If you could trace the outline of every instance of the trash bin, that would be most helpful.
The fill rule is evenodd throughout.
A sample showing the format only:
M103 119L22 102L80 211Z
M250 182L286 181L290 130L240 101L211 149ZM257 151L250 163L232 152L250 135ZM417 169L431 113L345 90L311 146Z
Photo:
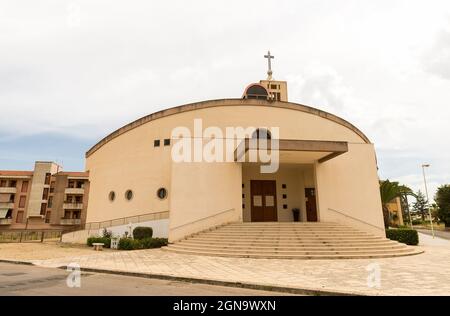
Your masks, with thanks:
M300 220L300 209L296 208L294 208L293 210L292 208L294 222L299 222Z

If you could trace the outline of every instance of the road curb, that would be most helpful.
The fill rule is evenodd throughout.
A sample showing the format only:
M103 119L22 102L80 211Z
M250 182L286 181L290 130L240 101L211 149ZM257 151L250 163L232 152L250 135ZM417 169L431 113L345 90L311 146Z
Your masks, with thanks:
M0 263L6 263L22 265L35 265L31 262L27 261L11 260L4 259L0 259Z
M315 289L286 287L273 285L266 285L244 282L236 282L219 280L209 279L204 279L189 277L182 277L169 275L134 272L115 270L109 270L90 268L81 268L81 272L87 272L119 275L152 279L168 280L193 283L222 286L268 291L285 293L290 294L294 294L318 296L365 296L365 294L352 293ZM67 266L60 266L59 269L67 270Z

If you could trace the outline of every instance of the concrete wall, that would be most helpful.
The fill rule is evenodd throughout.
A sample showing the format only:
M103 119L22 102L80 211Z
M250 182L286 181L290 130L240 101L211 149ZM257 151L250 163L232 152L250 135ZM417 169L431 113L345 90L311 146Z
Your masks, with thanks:
M106 227L107 230L112 232L114 236L120 237L124 235L126 231L130 234L130 230L132 232L134 228L138 226L151 227L153 230L153 237L164 238L168 238L169 219L161 219L157 220L143 222L139 223L133 223L129 225L123 225L110 227ZM101 236L103 231L103 227L102 229L82 230L63 234L62 242L69 243L82 244L86 244L87 238L95 236Z
M374 147L372 144L349 144L349 152L326 162L322 164L316 163L317 191L317 199L319 211L319 220L324 222L329 221L335 221L350 225L379 235L384 235L384 229L381 200L379 190L379 184L378 180ZM349 215L347 217L334 211L336 211Z
M170 223L169 240L174 241L182 238L186 236L209 228L218 225L242 220L241 195L241 165L236 163L174 163L172 167L171 192L170 203Z

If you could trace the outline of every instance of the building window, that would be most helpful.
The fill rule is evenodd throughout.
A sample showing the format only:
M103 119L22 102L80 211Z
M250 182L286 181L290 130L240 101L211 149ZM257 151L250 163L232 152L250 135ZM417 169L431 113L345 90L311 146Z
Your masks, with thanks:
M159 188L157 192L157 197L162 200L163 198L164 200L167 196L167 189L163 188Z
M271 134L269 130L262 128L258 128L253 132L252 137L254 139L271 139Z
M44 188L42 198L43 200L47 200L48 198L49 192L49 188Z
M245 194L242 194L242 198L244 199L245 198Z
M12 217L13 209L8 209L8 210L5 217L7 219L12 219Z
M132 190L128 190L125 192L125 196L126 200L130 201L133 197L133 193Z
M80 219L81 215L81 212L79 211L74 211L72 214L72 218L75 219Z
M285 203L283 206L283 209L287 209L288 207L287 203L286 205Z
M83 196L75 196L75 203L83 203Z
M282 189L286 189L287 187L287 185L286 184L282 184Z
M154 147L159 147L160 145L160 140L154 140Z
M285 194L283 194L282 197L283 199L287 199L287 195Z
M10 197L9 201L10 203L14 203L15 199L15 194L11 194Z
M51 180L51 175L50 173L46 173L45 176L45 184L48 185L50 184Z
M84 186L84 182L82 181L77 181L76 184L76 188L83 188Z
M48 206L48 208L52 208L53 197L51 195L48 200L47 208Z
M41 206L40 215L45 215L46 211L47 205L46 203L41 203Z
M245 204L242 204L242 209L245 209Z
M11 180L9 184L9 187L15 188L17 185L17 181L15 180Z
M170 146L170 139L164 139L164 146Z
M24 212L22 211L18 211L17 214L16 219L16 223L21 223L23 222L23 218Z
M110 191L109 195L108 197L111 202L115 200L115 197L116 195L114 191Z
M6 187L7 185L7 181L5 180L1 180L0 183L0 187Z
M69 180L68 184L68 188L75 188L75 182L73 180Z
M54 193L55 187L55 181L51 181L50 188L50 193Z
M47 213L46 211L45 222L46 223L50 223L51 216L51 212L49 210Z
M29 182L27 181L23 181L22 184L21 191L22 193L26 193L28 190L28 186Z
M20 196L19 204L19 208L25 208L26 200L26 196Z

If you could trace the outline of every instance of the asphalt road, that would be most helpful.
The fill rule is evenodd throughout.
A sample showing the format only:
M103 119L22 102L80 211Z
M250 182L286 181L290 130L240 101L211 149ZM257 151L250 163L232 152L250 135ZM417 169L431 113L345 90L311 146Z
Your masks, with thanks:
M435 230L435 236L445 239L450 240L450 231L445 231ZM416 229L418 232L429 235L431 236L432 234L431 230L425 229Z
M247 295L260 296L287 295L282 293L237 288L221 286L201 284L164 280L142 278L108 274L92 273L82 273L80 279L80 287L72 287L67 286L67 279L70 272L63 270L16 264L4 263L0 263L0 295L5 296L32 295L30 296L48 295L67 296L90 295L104 295L108 296L119 295L154 296L164 295L171 296L243 296Z

